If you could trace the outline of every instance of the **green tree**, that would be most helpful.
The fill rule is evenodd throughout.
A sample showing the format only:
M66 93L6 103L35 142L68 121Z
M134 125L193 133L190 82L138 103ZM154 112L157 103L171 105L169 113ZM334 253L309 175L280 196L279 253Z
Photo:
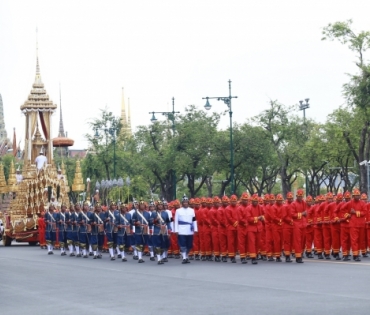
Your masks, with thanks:
M353 107L355 111L359 111L363 119L363 123L361 128L359 141L357 145L352 142L349 132L342 133L355 159L359 163L365 160L369 160L370 147L370 65L366 62L365 53L370 47L370 31L355 32L352 27L352 19L344 22L337 22L324 27L323 32L323 40L337 40L341 43L348 46L350 50L356 53L357 60L356 63L358 73L349 75L350 79L348 83L344 84L343 89L343 93L346 98L349 105ZM360 166L360 186L362 193L367 191L367 169L366 164Z

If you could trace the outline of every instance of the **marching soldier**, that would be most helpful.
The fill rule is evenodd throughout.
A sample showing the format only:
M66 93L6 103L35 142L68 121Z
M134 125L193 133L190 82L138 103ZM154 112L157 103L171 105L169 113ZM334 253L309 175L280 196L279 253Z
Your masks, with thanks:
M168 251L170 247L171 243L171 236L173 229L173 221L172 212L168 209L168 205L167 201L163 199L163 208L164 210L167 214L169 218L170 222L169 226L170 226L167 237L164 238L164 242L163 247L164 245L163 251L163 255L162 261L164 262L168 262L168 258L167 260L168 255Z
M95 202L94 212L89 216L91 227L91 232L90 245L92 249L93 253L93 259L97 259L98 257L98 243L99 233L101 229L101 226L103 226L103 222L99 215L99 209L101 205L98 201L96 204Z
M230 259L232 263L236 263L236 259L235 259L237 248L237 233L238 221L237 200L237 196L233 194L230 198L230 203L225 210L225 216L227 221L227 225L228 233L227 231L228 247L228 254Z
M307 215L306 238L305 253L307 258L314 258L312 254L312 248L314 237L313 221L314 215L313 206L313 199L310 195L306 197L306 201L307 209L306 207Z
M90 232L90 219L87 212L88 208L89 207L87 202L83 203L83 207L82 211L80 211L78 215L77 222L79 226L79 244L82 251L83 258L88 258L87 251L88 237L87 233Z
M306 226L306 218L307 214L305 201L303 199L304 192L302 189L298 189L296 195L296 200L292 203L291 210L292 208L293 230L293 247L295 252L296 262L299 263L303 263L302 254L305 246Z
M49 210L45 215L45 222L46 226L45 233L46 242L48 249L48 255L52 255L53 253L53 246L56 239L56 224L58 217L57 213L54 213L54 206L50 203Z
M105 212L104 220L104 224L105 232L107 239L107 243L110 256L111 260L115 260L114 249L114 238L113 234L114 231L115 217L112 211L113 210L112 205L111 205L109 209Z
M219 208L217 212L217 219L219 224L218 228L220 245L221 259L222 262L227 262L228 245L227 238L227 222L225 212L226 209L229 204L229 199L226 195L222 197L222 204ZM195 233L194 238L199 234L200 233ZM197 212L195 209L196 217L197 219Z
M292 209L293 195L290 191L287 194L287 203L283 206L282 211L283 232L284 252L286 260L288 263L292 262L291 258L290 258L293 242L293 228L294 222L292 216Z
M144 248L148 243L149 230L152 226L152 220L149 212L145 211L145 203L141 200L139 204L139 208L134 213L132 217L132 223L135 227L135 243L136 249L138 253L138 263L143 263L145 262L142 257Z
M353 192L352 197L353 199L347 203L345 207L346 211L345 217L349 219L350 235L351 244L353 256L353 259L358 262L361 261L360 256L360 230L365 227L366 206L360 199L360 192L357 188Z
M61 206L61 210L59 214L59 219L57 223L58 233L58 238L61 252L61 256L65 256L66 254L65 248L66 242L66 210L67 208L65 204L62 204Z
M194 232L198 232L196 219L194 210L191 208L189 208L188 199L185 194L182 199L182 207L176 210L175 221L175 232L178 236L179 245L183 259L182 264L190 263L188 256L189 253L192 248L193 244L193 238Z
M330 214L329 212L331 224L331 233L332 247L333 255L336 260L341 260L340 255L339 257L340 245L340 221L338 216L337 215L337 210L339 206L342 202L343 196L341 193L338 193L335 198L334 203L333 201L334 206L330 208Z
M128 249L130 245L129 238L130 233L131 229L131 216L125 204L121 204L120 207L119 213L116 213L115 218L115 223L117 230L117 243L120 256L122 258L122 262L126 262L127 260L125 256L125 251L126 247Z
M349 216L347 212L346 206L349 201L350 201L351 197L350 191L346 191L344 194L344 201L343 201L338 205L336 211L338 219L339 218L341 233L341 245L342 251L343 261L347 261L351 259L349 257L350 253L351 243L350 237Z
M163 205L162 201L158 201L156 206L157 210L152 212L151 216L153 223L153 230L152 241L156 252L158 263L159 265L164 264L164 259L163 255L165 246L166 239L168 239L168 235L171 230L170 219L167 212L163 209Z
M260 238L260 234L262 230L262 222L264 219L260 205L258 203L258 195L254 194L251 199L252 204L248 206L245 212L243 211L243 215L245 213L245 219L247 222L248 242L248 246L249 254L253 264L257 264L257 253L259 246Z
M246 258L248 253L249 256L248 245L248 237L247 233L248 233L247 229L248 223L246 219L246 211L248 206L249 196L247 193L243 193L241 197L241 202L239 206L237 207L238 215L238 220L239 222L237 230L238 240L238 247L242 265L247 263L247 262Z

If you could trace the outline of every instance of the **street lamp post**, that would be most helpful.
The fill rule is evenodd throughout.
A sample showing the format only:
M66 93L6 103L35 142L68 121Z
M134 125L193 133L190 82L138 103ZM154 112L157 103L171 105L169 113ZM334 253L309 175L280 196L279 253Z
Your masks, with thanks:
M107 127L103 129L101 129L97 127L94 128L95 132L95 138L98 138L99 136L99 130L101 130L105 132L107 136L107 132L108 133L111 135L112 139L114 152L113 153L113 178L116 178L116 138L118 129L118 125L116 120L113 120L110 127Z
M172 101L172 111L170 112L149 112L149 114L152 114L151 122L153 122L153 123L157 121L157 119L155 116L155 114L161 114L167 116L168 119L172 121L172 125L173 135L175 134L175 114L181 113L177 111L176 112L174 107L175 105L174 100L175 102L175 98L173 96ZM174 201L176 198L176 172L173 168L171 171L172 187L172 197Z
M216 99L219 101L223 101L227 106L229 110L230 126L230 172L231 190L231 194L235 194L234 187L234 152L232 124L232 113L233 115L232 108L232 98L237 98L237 96L232 96L231 91L231 80L228 81L229 85L229 96L225 97L205 97L201 99L206 99L206 105L204 106L206 110L210 110L212 106L209 102L209 99Z
M305 104L301 99L299 102L300 104L298 109L303 111L303 118L304 126L306 123L306 119L305 110L309 108L310 106L309 102L309 98L306 98L305 100ZM308 179L307 170L305 172L305 178L306 192L306 196L309 195L310 191L309 193Z

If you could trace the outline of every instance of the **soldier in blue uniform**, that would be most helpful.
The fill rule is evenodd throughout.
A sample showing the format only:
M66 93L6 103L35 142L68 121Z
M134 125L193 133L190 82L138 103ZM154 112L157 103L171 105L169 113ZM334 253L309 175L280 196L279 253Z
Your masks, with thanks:
M54 243L56 240L56 227L57 217L58 219L57 213L54 213L54 207L51 203L49 206L49 210L45 214L45 218L44 218L46 226L45 231L45 237L48 249L48 255L52 255L53 253L53 247Z
M104 218L105 226L105 231L107 239L107 243L111 260L115 260L114 249L114 244L113 235L115 219L113 212L112 213L111 209L108 209L105 214L105 220Z
M153 235L153 231L151 228L149 231L148 242L148 246L150 257L150 261L155 261L154 254L154 247L152 235ZM151 218L152 216L155 211L156 213L155 208L156 207L152 198L151 201L149 203L149 207L148 211L150 215Z
M98 215L100 219L99 224L102 224L102 226L99 231L98 236L98 252L97 257L98 259L102 258L103 247L104 243L105 233L105 226L106 212L102 211L101 203L100 205L99 203L98 207L95 208Z
M93 259L97 259L98 257L97 251L98 249L99 228L103 224L103 222L99 215L100 210L99 209L101 206L99 202L98 201L95 205L95 211L91 213L89 217L91 226L91 232L90 245L92 249L93 253Z
M130 246L129 239L128 235L129 236L131 229L131 217L130 213L127 212L127 208L125 204L121 204L120 207L120 211L115 214L115 225L117 229L117 242L118 250L119 254L122 259L123 262L126 262L127 260L125 256L125 248L127 248Z
M67 208L65 204L62 204L60 213L58 213L59 217L57 223L58 231L58 238L61 252L61 256L65 256L66 254L65 248L66 242L66 210Z
M76 256L77 258L82 257L80 249L80 237L79 233L80 227L78 220L79 215L81 211L81 208L79 203L76 203L74 209L75 207L75 219L74 223L76 226L76 240L75 244L76 252Z
M132 247L133 251L133 258L134 260L138 260L138 253L135 244L135 226L132 226L132 229L133 233L129 236L130 242L130 246ZM138 208L139 205L136 199L133 199L132 208L129 212L131 216L132 219L133 215Z
M170 227L168 231L168 235L164 236L163 247L162 261L164 262L168 262L168 258L167 260L168 254L168 249L170 248L171 244L171 239L170 235L173 230L173 220L172 213L168 208L168 202L164 199L162 199L163 207L164 210L167 214L169 218L170 222Z
M148 238L149 230L152 226L152 220L150 215L148 211L145 211L145 203L141 200L139 204L139 208L134 213L132 217L132 223L135 228L135 243L136 249L138 253L138 262L143 264L144 260L142 258L144 246L148 245Z
M168 232L171 228L170 224L170 220L167 212L164 210L162 201L158 201L156 206L157 210L152 212L153 228L153 233L152 237L153 245L155 249L157 257L158 263L159 265L164 264L163 257L164 250L165 246L165 238L168 238Z
M90 225L90 219L87 212L88 208L88 205L85 201L82 211L79 212L78 216L77 221L79 225L79 243L83 254L83 258L88 258L87 252L86 250L88 242L88 237L87 232L88 234L88 228Z
M116 250L117 254L117 258L121 258L117 244L117 227L116 229L114 225L112 237L113 239L113 254ZM114 217L115 219L116 214L120 212L117 210L117 206L116 202L112 201L110 204L109 210L110 210Z
M69 212L66 212L66 233L67 243L69 251L69 256L75 256L74 251L74 245L78 247L77 240L77 225L76 223L77 215L76 215L73 203L70 203Z

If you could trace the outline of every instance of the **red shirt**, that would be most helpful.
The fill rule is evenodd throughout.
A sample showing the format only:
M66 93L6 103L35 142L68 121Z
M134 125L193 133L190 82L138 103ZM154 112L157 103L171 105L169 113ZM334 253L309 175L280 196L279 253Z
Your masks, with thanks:
M219 228L224 229L226 229L227 225L226 216L225 218L225 213L226 207L222 205L217 211L217 219L219 224Z
M210 223L212 227L217 229L219 224L217 216L218 208L219 207L212 207L208 212Z
M225 215L227 222L229 231L230 230L234 230L238 229L234 226L235 222L237 226L238 222L238 212L237 205L233 206L234 205L230 205L226 207L225 211Z
M238 222L238 227L241 228L245 229L247 227L248 223L246 219L246 211L248 207L248 205L244 205L240 204L237 208L238 215L238 219L239 223Z
M366 217L367 212L366 205L363 201L353 199L346 204L346 210L348 215L349 213L350 217L349 226L358 228L365 227ZM356 213L351 213L351 210L355 210Z
M262 223L258 218L258 217L263 215L261 207L257 204L256 206L252 205L249 205L246 209L245 214L247 223L248 223L247 227L247 231L256 232L261 231L262 229Z
M288 204L284 204L282 210L282 217L283 227L286 228L293 228L292 208L292 203L286 203Z
M294 223L295 224L301 227L305 227L307 226L307 222L306 217L301 214L306 211L306 202L302 200L302 201L295 200L291 205L292 215L292 216Z

